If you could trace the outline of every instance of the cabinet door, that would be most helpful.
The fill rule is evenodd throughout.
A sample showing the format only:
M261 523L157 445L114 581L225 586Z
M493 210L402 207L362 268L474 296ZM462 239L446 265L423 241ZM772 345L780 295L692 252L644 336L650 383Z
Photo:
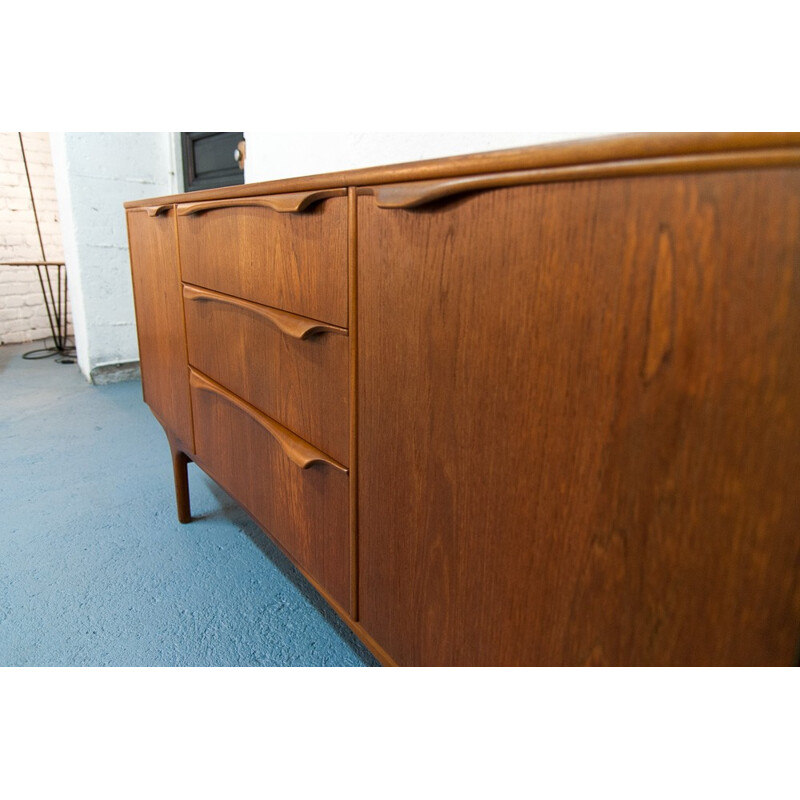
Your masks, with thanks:
M496 189L411 209L380 208L372 195L358 198L359 615L362 626L400 665L639 665L790 664L796 659L800 630L800 176L795 170L768 169L695 175L638 177Z
M165 210L140 208L127 211L130 252L144 398L161 424L185 452L193 452L192 426L181 285L178 261L174 209Z

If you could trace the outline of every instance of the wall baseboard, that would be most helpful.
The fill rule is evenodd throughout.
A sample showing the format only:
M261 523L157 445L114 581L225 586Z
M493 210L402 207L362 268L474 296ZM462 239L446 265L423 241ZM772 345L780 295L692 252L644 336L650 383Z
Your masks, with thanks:
M99 366L92 369L90 375L90 382L95 385L101 385L132 380L139 380L141 377L139 361L132 361L115 364L112 364Z

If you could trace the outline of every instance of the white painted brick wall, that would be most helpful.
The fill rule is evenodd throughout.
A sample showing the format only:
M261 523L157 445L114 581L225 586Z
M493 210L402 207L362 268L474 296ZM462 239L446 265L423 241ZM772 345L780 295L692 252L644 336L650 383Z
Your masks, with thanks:
M27 182L18 132L0 132L0 262L15 261L35 261L42 258ZM0 266L0 344L33 341L52 336L36 268ZM23 140L42 236L46 260L64 261L49 138L49 133L22 133ZM56 291L55 268L51 268L52 291ZM73 335L70 323L68 335Z
M78 364L83 374L92 381L103 369L103 380L107 377L106 369L138 360L138 353L124 205L125 201L176 193L174 134L161 132L135 133L69 132L51 134L50 138L61 219L64 252L68 262Z

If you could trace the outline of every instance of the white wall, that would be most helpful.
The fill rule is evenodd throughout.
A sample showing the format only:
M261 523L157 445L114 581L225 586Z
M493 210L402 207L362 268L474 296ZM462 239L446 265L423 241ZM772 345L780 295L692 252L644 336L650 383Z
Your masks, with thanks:
M600 133L458 133L454 132L422 133L299 133L246 131L247 155L245 166L245 180L249 183L364 167L375 166L515 147L570 139L587 138L604 135Z
M88 380L114 380L114 365L128 365L139 360L128 252L126 224L123 203L130 200L169 194L178 191L174 133L52 133L51 144L78 361L81 370ZM120 367L120 376L127 373Z

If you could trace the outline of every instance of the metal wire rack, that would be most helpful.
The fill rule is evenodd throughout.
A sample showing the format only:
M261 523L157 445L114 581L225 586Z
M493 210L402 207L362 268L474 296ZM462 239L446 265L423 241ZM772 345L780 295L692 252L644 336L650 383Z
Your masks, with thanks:
M71 364L75 363L75 346L68 343L67 332L68 291L65 263L47 260L33 191L27 161L23 139L20 131L19 140L42 258L38 261L21 261L0 262L0 267L36 267L47 313L54 346L32 350L22 355L24 359L37 359L55 356L58 363ZM55 267L55 292L50 269Z
M59 363L75 363L75 348L69 341L67 335L67 310L68 294L66 270L64 262L42 261L20 261L16 262L0 262L0 267L36 267L48 318L52 338L54 346L37 349L23 354L23 358L34 359L56 356ZM51 275L50 267L55 268L55 274Z

